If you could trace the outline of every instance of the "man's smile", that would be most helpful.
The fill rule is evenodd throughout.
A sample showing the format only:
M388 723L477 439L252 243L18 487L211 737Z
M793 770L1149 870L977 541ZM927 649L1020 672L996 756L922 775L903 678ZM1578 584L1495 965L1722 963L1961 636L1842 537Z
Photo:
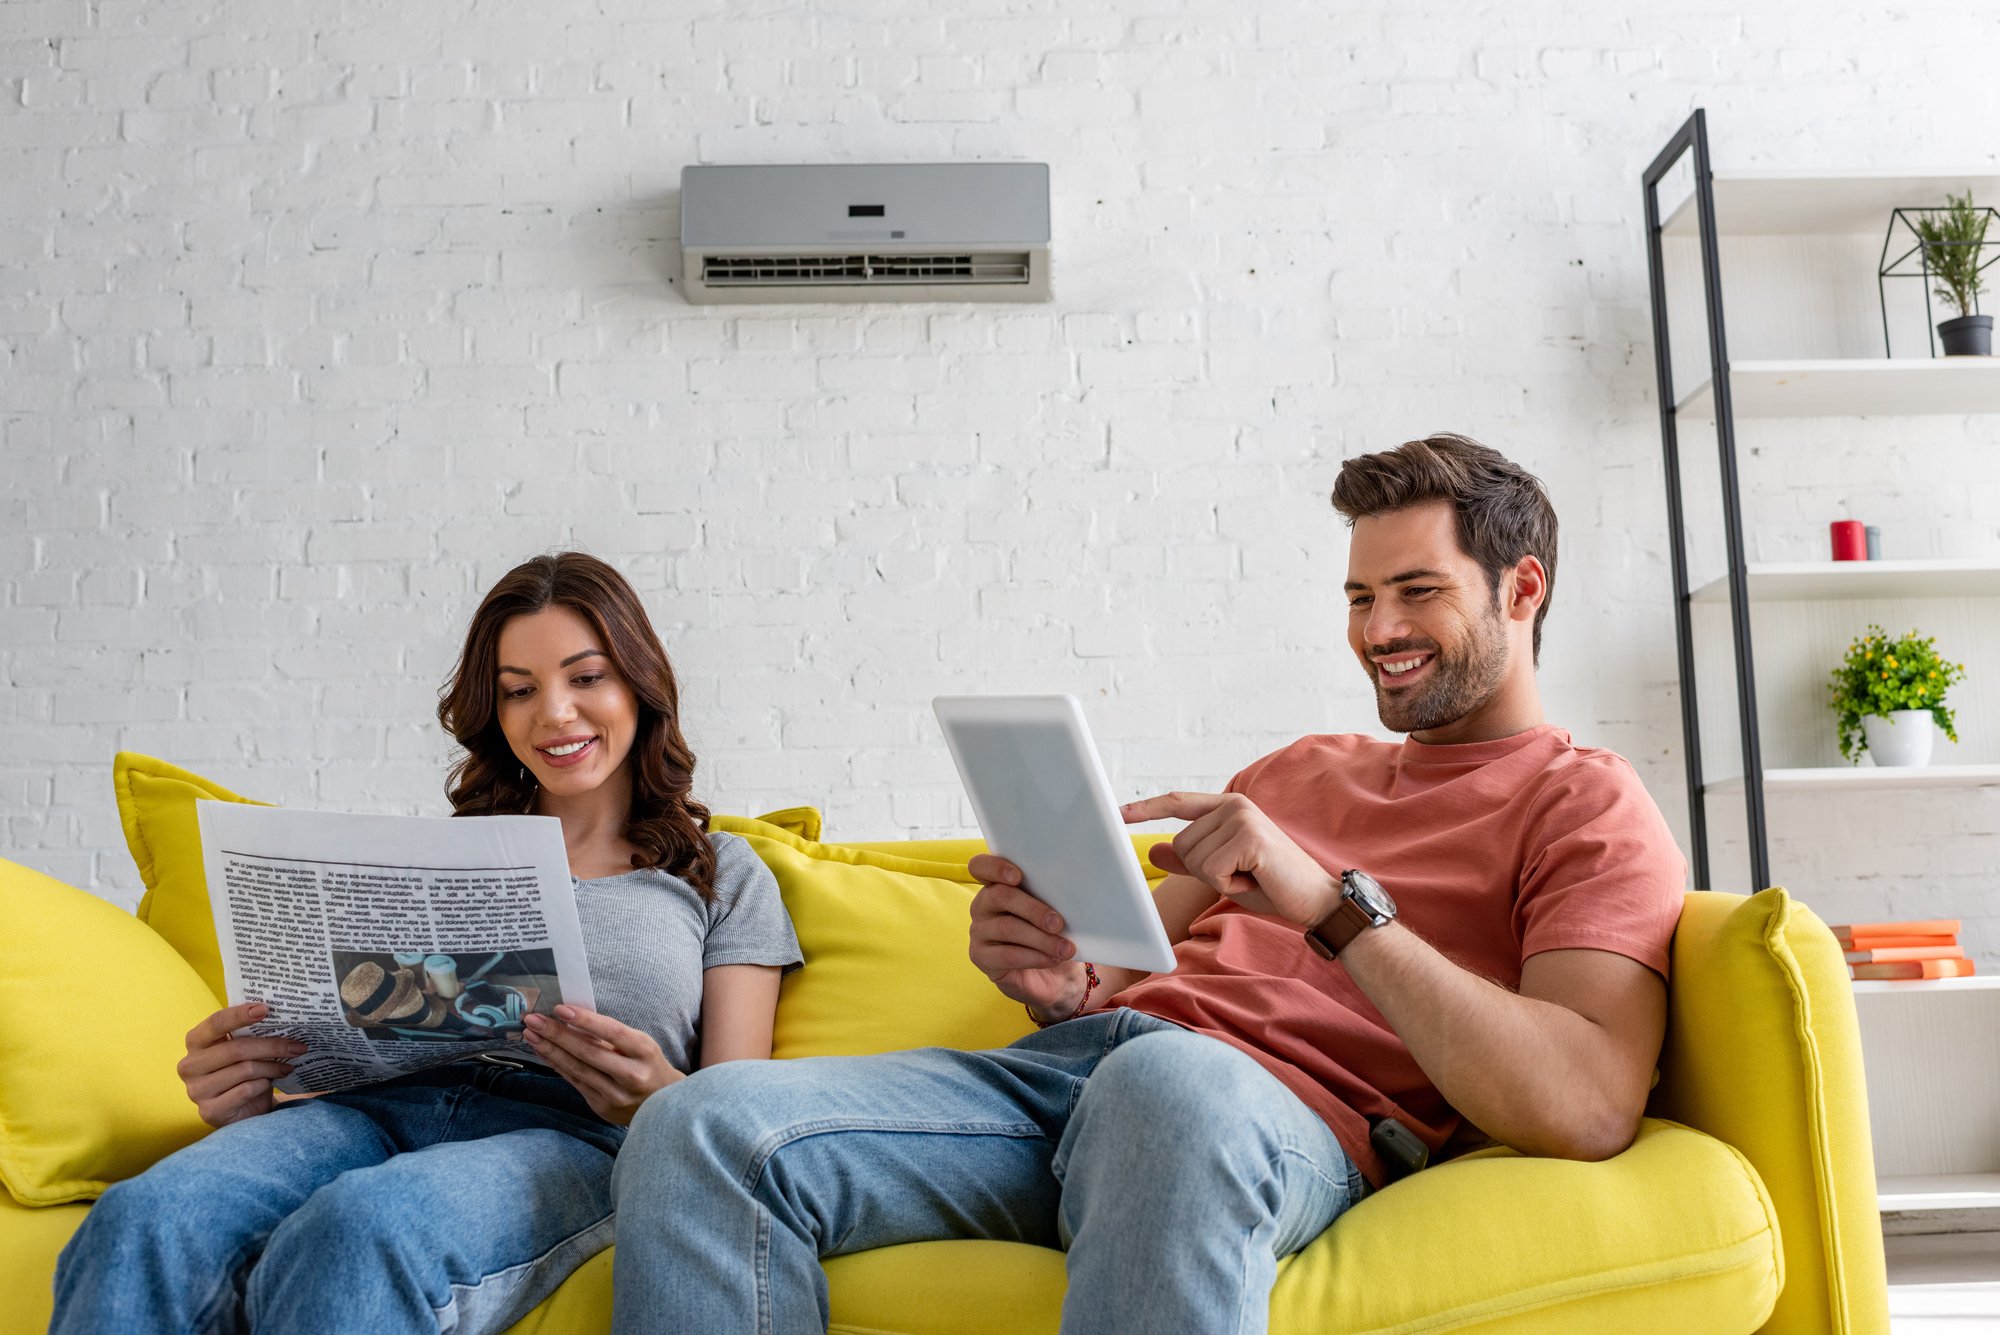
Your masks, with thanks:
M1436 651L1415 651L1406 653L1380 657L1371 660L1376 668L1379 682L1385 686L1392 685L1400 687L1423 675L1436 656Z

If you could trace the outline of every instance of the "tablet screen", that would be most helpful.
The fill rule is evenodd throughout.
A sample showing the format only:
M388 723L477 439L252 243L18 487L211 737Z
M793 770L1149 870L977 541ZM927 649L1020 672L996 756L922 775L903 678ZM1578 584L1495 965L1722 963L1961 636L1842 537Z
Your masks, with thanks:
M1091 794L1085 786L1086 774L1068 730L1058 724L1034 722L993 723L959 722L955 728L985 756L1008 761L981 772L982 796L989 790L994 808L1021 816L1020 828L1035 831L1036 849L1009 849L1012 861L1036 851L1050 854L1068 867L1095 857L1102 841L1095 828Z

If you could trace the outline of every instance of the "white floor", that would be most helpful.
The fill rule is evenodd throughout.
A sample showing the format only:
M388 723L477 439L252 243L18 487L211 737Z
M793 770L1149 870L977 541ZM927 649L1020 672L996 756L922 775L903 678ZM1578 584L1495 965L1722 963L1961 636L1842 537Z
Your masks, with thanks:
M2000 1232L1980 1232L1885 1237L1888 1270L1891 1328L1894 1335L2000 1335Z

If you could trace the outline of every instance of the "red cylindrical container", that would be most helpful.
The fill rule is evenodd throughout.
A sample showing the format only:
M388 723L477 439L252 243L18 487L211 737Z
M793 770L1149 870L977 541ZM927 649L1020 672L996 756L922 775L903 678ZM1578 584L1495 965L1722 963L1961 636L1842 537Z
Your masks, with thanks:
M1862 561L1867 559L1865 526L1859 519L1834 520L1830 523L1832 559L1836 561Z

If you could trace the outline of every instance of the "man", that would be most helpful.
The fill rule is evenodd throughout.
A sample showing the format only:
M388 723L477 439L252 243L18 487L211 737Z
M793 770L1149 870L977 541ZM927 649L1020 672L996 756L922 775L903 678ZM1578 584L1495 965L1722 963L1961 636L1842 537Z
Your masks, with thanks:
M998 857L975 858L971 959L1045 1027L1006 1049L725 1065L642 1107L617 1169L616 1325L625 1330L804 1332L826 1327L823 1256L936 1237L1000 1238L1068 1249L1063 1330L1263 1331L1277 1258L1301 1249L1356 1200L1395 1176L1370 1134L1386 1118L1439 1158L1488 1137L1526 1153L1602 1160L1633 1140L1664 1031L1666 953L1681 902L1685 863L1629 765L1609 752L1579 748L1542 718L1534 671L1556 560L1556 518L1536 480L1492 450L1461 436L1439 435L1344 464L1333 501L1351 525L1348 641L1374 684L1382 723L1408 740L1310 736L1244 769L1221 795L1174 793L1125 807L1129 822L1177 816L1191 823L1151 856L1169 874L1155 898L1178 961L1172 973L1147 975L1079 962L1056 914Z

